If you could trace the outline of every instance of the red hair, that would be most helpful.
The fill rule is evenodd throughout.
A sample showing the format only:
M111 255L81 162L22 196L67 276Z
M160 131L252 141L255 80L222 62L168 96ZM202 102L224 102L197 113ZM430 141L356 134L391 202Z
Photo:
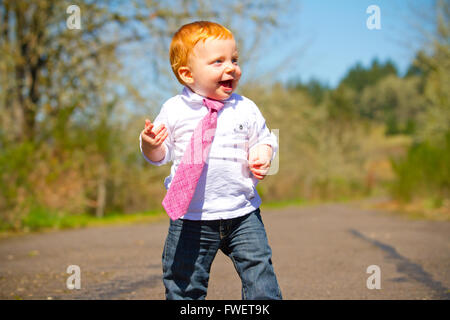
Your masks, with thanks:
M170 61L172 69L179 82L184 85L185 85L178 73L179 68L188 65L189 57L195 45L201 40L205 41L207 38L226 39L233 39L233 34L228 29L217 23L206 21L197 21L182 26L175 34L173 37L170 48Z

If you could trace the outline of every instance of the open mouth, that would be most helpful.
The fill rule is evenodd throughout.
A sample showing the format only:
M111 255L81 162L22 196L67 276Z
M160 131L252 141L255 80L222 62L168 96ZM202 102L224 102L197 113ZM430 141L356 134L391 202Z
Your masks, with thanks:
M232 81L234 80L226 80L224 81L219 81L219 83L223 88L226 91L231 91L232 89Z

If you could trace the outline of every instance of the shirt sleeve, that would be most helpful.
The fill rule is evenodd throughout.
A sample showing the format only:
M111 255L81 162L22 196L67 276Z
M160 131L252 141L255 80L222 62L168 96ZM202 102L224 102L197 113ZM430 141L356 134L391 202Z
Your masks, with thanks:
M139 133L139 138L140 150L142 155L146 161L156 166L160 166L165 164L173 160L173 140L172 133L173 131L168 120L167 107L166 105L163 105L158 115L153 122L155 130L159 125L163 123L167 129L168 135L162 144L165 149L165 157L161 160L157 162L151 160L146 157L142 150L142 138Z
M277 137L274 133L270 131L266 124L266 122L262 114L257 106L252 102L253 106L251 116L251 122L249 138L249 149L261 144L266 144L271 146L273 152L271 161L273 161L278 151L278 141Z

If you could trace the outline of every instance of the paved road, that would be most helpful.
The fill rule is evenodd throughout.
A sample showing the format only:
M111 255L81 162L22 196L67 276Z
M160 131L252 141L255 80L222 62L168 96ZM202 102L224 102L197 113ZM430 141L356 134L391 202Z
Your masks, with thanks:
M273 263L285 299L450 299L450 222L415 221L381 212L362 208L357 204L331 204L300 208L294 207L261 211L273 252ZM99 227L20 236L0 240L0 299L164 299L164 290L161 279L161 253L168 226L168 218L157 222L143 225ZM232 264L220 250L212 266L208 295L207 299L240 299L241 284ZM81 290L70 290L66 288L66 281L69 276L65 271L69 265L78 265L81 270ZM381 289L367 289L366 282L369 275L366 270L369 265L379 265L381 273Z

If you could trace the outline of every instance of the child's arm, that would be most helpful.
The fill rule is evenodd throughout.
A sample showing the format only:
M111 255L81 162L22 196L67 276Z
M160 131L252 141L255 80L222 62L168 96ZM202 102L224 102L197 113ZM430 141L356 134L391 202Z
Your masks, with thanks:
M278 150L278 144L276 136L270 132L268 127L266 126L266 122L264 118L256 104L252 103L253 107L252 114L252 118L254 121L250 128L248 162L249 160L249 169L257 179L262 180L269 170L271 162L274 158Z

